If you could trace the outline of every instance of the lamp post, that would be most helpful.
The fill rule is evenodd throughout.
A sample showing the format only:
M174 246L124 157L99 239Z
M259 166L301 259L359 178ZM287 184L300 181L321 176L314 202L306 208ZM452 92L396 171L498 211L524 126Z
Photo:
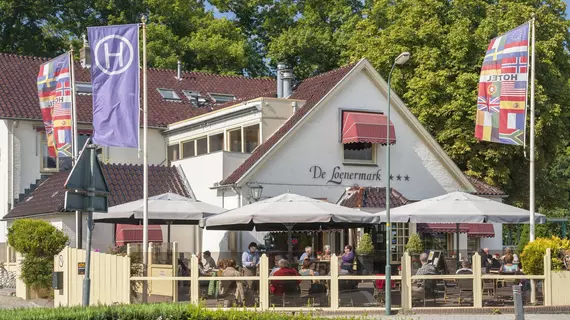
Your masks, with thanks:
M409 60L410 54L409 52L402 52L395 60L391 68L388 79L388 96L387 119L387 123L386 128L387 132L386 139L386 195L385 197L387 222L386 223L386 252L385 281L385 311L386 315L391 315L391 264L390 266L391 257L392 237L390 215L390 192L391 194L390 185L390 133L391 87L391 76L396 65L401 65L405 63Z

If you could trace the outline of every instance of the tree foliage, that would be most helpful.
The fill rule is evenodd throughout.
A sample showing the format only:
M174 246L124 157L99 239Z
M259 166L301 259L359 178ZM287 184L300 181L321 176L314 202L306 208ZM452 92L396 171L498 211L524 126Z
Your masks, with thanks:
M449 1L443 0L405 0L399 1L379 0L370 2L364 14L366 18L359 22L345 54L352 61L365 57L386 77L396 55L403 51L411 51L412 57L408 64L397 69L392 79L394 88L403 98L410 109L443 147L450 156L463 170L492 184L502 186L510 196L507 201L520 206L528 206L529 172L528 154L520 147L476 141L474 137L475 107L480 69L489 41L494 37L530 20L532 13L536 13L537 58L536 75L536 108L538 114L536 124L536 184L537 206L545 210L566 205L568 201L568 179L551 170L554 163L566 162L565 157L569 130L568 113L570 57L566 45L570 39L568 31L570 25L564 14L565 5L562 1L468 0Z
M520 258L526 274L537 275L544 274L544 256L549 247L551 250L551 254L552 268L555 270L562 270L564 263L559 255L560 250L564 252L570 250L570 240L566 239L561 239L557 237L552 237L550 238L538 238L533 242L526 245L520 256Z
M25 219L15 221L13 225L8 230L8 244L23 256L22 272L21 277L25 284L35 289L49 288L51 284L51 279L53 268L53 260L55 255L62 251L69 239L63 232L57 229L49 223L43 220Z

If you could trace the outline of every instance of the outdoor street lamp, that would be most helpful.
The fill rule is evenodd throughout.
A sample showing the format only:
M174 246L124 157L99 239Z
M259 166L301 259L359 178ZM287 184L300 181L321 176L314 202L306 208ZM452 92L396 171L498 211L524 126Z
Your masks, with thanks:
M248 185L249 189L249 194L252 199L256 202L260 200L261 198L263 187L257 183L252 183Z
M391 192L390 187L390 124L391 96L391 76L396 65L401 65L405 63L410 59L410 52L402 52L395 60L391 68L388 79L388 92L387 123L386 128L387 132L386 139L386 197L385 201L386 205L386 215L387 219L386 226L386 252L385 281L385 311L386 315L391 315L391 267L390 263L391 259L392 237L390 214L390 196Z

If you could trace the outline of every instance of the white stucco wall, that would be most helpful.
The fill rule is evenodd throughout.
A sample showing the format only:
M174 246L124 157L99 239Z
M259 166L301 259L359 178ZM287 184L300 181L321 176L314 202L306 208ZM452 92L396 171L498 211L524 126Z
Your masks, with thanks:
M0 217L4 216L8 210L10 201L9 199L10 181L9 163L10 159L9 154L9 120L0 120ZM1 221L0 224L0 243L6 243L6 222Z
M355 185L385 187L385 147L379 145L376 149L376 165L370 166L343 164L343 144L339 142L341 126L339 109L344 109L380 112L386 112L387 99L365 71L357 75L334 97L312 114L307 122L269 158L250 179L263 185L263 195L269 197L289 191L316 198L325 198L332 202L336 202L346 188ZM411 200L419 200L436 196L452 191L462 190L460 183L441 163L434 153L393 107L392 118L396 131L397 143L391 147L391 173L395 178L390 185ZM373 181L356 179L337 181L341 184L329 182L336 167L337 171L376 174L380 169L381 179ZM314 166L319 166L325 174L323 178L314 178L314 172L308 171ZM410 177L409 182L404 179L405 175ZM397 174L402 177L400 181L396 179Z

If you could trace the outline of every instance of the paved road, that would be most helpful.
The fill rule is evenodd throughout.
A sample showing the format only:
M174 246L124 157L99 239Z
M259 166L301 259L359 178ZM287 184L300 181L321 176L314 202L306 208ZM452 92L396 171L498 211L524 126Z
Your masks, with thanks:
M13 289L0 289L0 309L26 308L35 307L53 307L53 302L44 299L30 300L27 301L16 297L11 295L15 292Z

